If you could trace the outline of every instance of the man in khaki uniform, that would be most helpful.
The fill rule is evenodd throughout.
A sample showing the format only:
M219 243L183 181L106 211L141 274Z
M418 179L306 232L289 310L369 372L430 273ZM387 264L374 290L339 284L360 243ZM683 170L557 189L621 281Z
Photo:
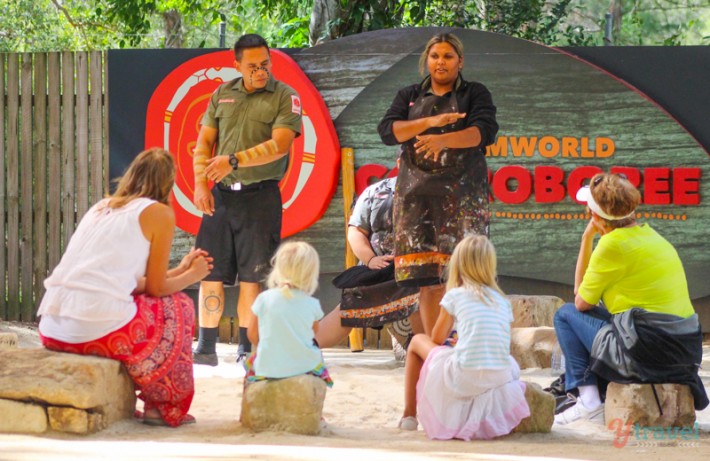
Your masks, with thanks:
M199 297L199 342L193 353L194 363L216 366L218 362L215 347L219 322L224 309L224 284L240 283L237 308L239 323L239 361L252 349L245 332L252 314L251 307L270 268L270 259L280 243L282 204L278 183L282 178L288 165L288 154L293 140L301 132L301 104L298 94L289 86L272 78L269 47L263 38L255 34L247 34L238 39L234 47L236 69L242 76L220 86L213 94L202 122L195 149L193 161L195 180L194 204L204 214L195 245L214 257L214 270L201 282ZM209 189L208 180L214 181L214 188Z

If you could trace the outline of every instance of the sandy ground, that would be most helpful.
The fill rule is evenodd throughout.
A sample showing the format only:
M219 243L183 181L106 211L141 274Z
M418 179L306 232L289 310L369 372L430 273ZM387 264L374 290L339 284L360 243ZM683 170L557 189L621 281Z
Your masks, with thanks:
M492 460L501 461L564 460L609 460L614 459L658 461L707 459L710 454L710 408L698 413L699 436L685 441L656 439L650 433L647 440L638 440L632 434L624 448L614 448L614 434L601 424L579 422L566 426L554 426L550 434L511 435L491 441L431 441L421 432L402 432L395 427L402 411L404 369L389 350L369 350L355 354L346 349L328 349L323 352L336 385L328 391L324 407L325 429L320 436L301 436L278 432L251 433L238 422L240 407L243 370L235 363L236 345L218 344L220 366L216 367L195 366L196 393L191 412L197 419L197 424L174 429L147 427L135 421L122 421L99 433L87 436L75 436L53 433L37 436L0 434L0 460L70 460L81 459L164 460L351 460L375 461L406 460ZM0 322L0 331L15 331L20 335L20 347L39 347L34 330L27 326ZM549 369L523 369L523 379L546 386L554 379ZM706 346L703 376L706 386L710 388L710 346Z

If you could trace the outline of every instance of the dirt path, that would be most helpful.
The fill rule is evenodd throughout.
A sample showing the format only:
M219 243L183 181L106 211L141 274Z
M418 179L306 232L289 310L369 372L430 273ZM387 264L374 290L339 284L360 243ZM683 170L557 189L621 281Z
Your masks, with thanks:
M632 432L624 448L614 448L614 434L601 425L585 422L559 427L555 426L550 434L511 435L492 441L431 441L421 432L400 432L396 427L402 407L403 367L393 359L392 352L370 350L357 354L341 349L325 350L326 360L336 385L328 391L324 411L327 427L322 436L313 437L274 432L254 434L243 428L239 422L242 370L234 362L237 347L219 343L220 366L214 367L195 366L196 393L191 412L198 420L198 424L175 429L146 427L136 421L122 421L99 433L84 437L50 433L40 436L0 434L0 460L124 459L129 460L225 460L230 459L307 461L356 459L361 461L422 460L479 460L516 461L546 459L605 460L619 459L644 461L705 460L710 456L710 408L698 413L698 437L683 441L653 438L653 434L647 434L647 440L638 440ZM15 331L20 337L21 347L39 347L33 327L0 322L0 331ZM549 369L527 369L522 378L546 386L553 380ZM703 376L706 386L710 386L710 347L706 345Z

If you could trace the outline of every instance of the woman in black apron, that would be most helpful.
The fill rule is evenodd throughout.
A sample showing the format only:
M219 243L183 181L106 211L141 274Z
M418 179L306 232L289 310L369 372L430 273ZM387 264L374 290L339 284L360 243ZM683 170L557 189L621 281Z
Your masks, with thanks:
M460 73L464 63L463 46L460 40L452 34L438 34L428 41L420 60L420 71L428 70L428 74L421 83L400 90L378 127L378 132L386 145L400 144L400 168L394 198L395 274L398 285L420 287L420 311L425 332L430 335L438 314L440 301L443 294L443 270L456 244L468 233L489 234L489 198L488 175L485 159L485 147L494 142L498 127L495 116L496 112L490 92L481 83L465 81Z

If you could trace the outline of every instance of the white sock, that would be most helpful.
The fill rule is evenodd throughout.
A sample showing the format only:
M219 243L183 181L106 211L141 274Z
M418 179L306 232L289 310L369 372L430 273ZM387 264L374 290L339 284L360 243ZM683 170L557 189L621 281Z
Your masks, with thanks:
M578 387L579 395L579 400L582 404L587 410L592 410L598 408L602 403L600 399L598 388L596 384L592 385L584 385Z

